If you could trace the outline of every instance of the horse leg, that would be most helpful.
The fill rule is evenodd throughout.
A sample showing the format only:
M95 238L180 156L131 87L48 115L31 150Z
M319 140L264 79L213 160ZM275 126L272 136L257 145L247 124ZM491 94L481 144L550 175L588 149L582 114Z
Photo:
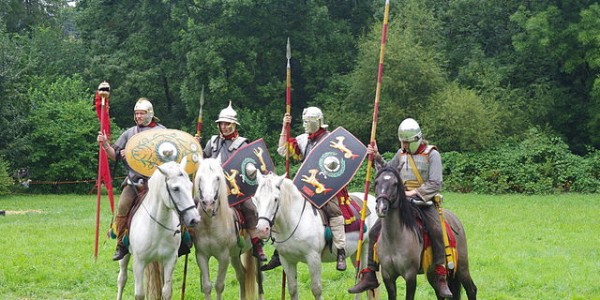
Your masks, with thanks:
M218 268L217 275L215 283L215 287L217 295L217 300L221 300L223 294L225 282L225 278L229 264L229 255L227 254L225 255L221 255L217 258L218 262ZM236 276L237 278L237 273Z
M170 300L172 297L172 280L173 274L175 267L177 255L175 251L173 256L163 261L163 281L162 294L163 300Z
M144 281L144 272L146 265L145 261L144 263L139 257L135 259L134 260L133 268L134 280L134 295L136 300L144 300L145 296L145 292L143 283Z
M398 276L399 275L393 275L389 272L387 272L382 266L381 271L383 280L388 296L388 300L393 300L397 299L396 280ZM408 292L407 295L408 297Z
M291 300L298 300L299 298L298 292L297 275L297 265L288 263L286 259L282 256L280 256L280 258L283 268L284 268L287 279L288 292L289 292Z
M321 276L321 261L320 252L315 255L307 257L307 264L309 269L311 282L311 290L314 298L319 300L323 299L322 295Z
M459 275L454 279L458 282L460 282L464 288L466 292L468 300L476 300L477 290L477 288L470 275L469 269L465 270L461 270L459 269L460 272L456 275ZM457 294L454 294L454 291L452 291L453 295L459 295L457 296L459 297L455 299L460 299L460 286L459 286Z
M118 287L117 300L121 300L123 295L124 288L128 278L127 269L128 264L131 257L129 254L119 261L119 264L120 268L117 281Z
M200 285L201 292L204 293L204 298L207 300L211 300L211 293L212 287L210 279L210 271L208 261L208 257L203 256L197 248L196 253L196 260L198 265L200 269L201 276Z
M413 300L415 296L417 283L417 277L416 273L414 274L406 275L405 279L406 283L406 294L405 299L408 300Z

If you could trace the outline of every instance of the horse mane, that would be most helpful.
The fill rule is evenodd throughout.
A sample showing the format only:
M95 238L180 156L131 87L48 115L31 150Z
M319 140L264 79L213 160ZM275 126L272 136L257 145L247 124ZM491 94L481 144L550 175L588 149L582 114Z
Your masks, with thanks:
M231 212L229 208L229 205L227 193L227 187L226 180L224 176L224 172L219 160L212 158L208 158L201 161L198 171L198 176L204 176L204 174L214 174L219 177L218 198L219 208L217 212L218 216L217 217L223 220L227 220L227 218L231 218ZM225 222L226 224L230 224L230 222Z
M403 182L397 169L391 166L387 165L377 171L376 178L380 176L383 172L389 172L393 174L396 178L398 182L397 187L396 196L397 194L396 201L399 202L397 212L400 217L400 223L408 228L418 231L418 227L417 216L420 215L420 211L417 206L413 203L409 201L405 194Z

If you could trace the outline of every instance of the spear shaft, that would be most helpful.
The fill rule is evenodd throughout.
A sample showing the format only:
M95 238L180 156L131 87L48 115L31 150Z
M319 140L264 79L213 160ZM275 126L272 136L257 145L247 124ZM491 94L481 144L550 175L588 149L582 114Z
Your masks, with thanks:
M383 24L382 25L381 42L379 60L376 91L373 112L372 127L371 129L370 144L373 148L375 142L377 122L378 118L379 104L384 64L384 57L387 35L389 12L389 0L386 0L385 4ZM373 164L374 155L371 153L368 158L364 191L364 195L361 213L361 220L360 225L359 238L357 247L356 260L357 272L360 268L361 260L362 244L364 233L364 226L366 215L368 195L370 188L372 166Z
M291 56L291 46L289 36L287 40L286 51L287 64L286 69L286 114L291 114L291 66L290 62ZM290 156L289 149L285 149L286 156L285 160L286 164L285 166L286 170L286 175L289 179L290 173ZM285 271L282 271L282 282L281 299L285 300L285 294L286 276ZM288 147L287 142L290 138L290 124L288 123L285 128L285 140L286 140L284 144L286 148Z

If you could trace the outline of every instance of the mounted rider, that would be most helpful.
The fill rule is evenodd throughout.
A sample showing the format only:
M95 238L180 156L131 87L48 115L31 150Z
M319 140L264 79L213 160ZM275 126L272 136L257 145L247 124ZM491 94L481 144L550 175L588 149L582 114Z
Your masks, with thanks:
M433 202L441 189L443 180L442 175L442 164L440 154L435 146L429 144L424 138L419 124L413 118L407 118L401 122L398 128L398 138L401 143L401 147L389 163L394 169L401 165L400 176L404 182L406 197L418 206L422 212L420 216L430 237L433 255L433 262L437 279L436 293L440 298L451 298L452 294L448 287L446 277L446 262L443 235L438 212ZM361 281L347 291L351 293L360 293L367 290L372 290L379 286L375 273L379 269L379 265L373 258L375 244L379 236L382 222L378 220L369 232L368 267L361 271L362 276ZM368 146L368 153L374 155L374 161L380 165L386 164L379 153L375 142L374 147Z
M98 132L97 141L104 149L111 160L122 160L127 172L127 176L122 184L122 191L119 198L118 203L117 213L113 222L113 230L117 237L117 244L115 253L112 259L116 261L121 259L130 252L123 242L123 238L126 234L128 230L128 217L137 196L147 188L148 177L135 172L127 163L125 153L125 148L128 141L136 134L147 130L160 129L165 129L166 127L158 123L159 119L155 117L152 103L146 98L142 97L137 100L133 110L134 112L133 118L136 125L124 131L114 144L110 145L110 143L105 132Z
M222 164L228 160L233 154L236 151L243 146L249 144L248 139L239 135L237 127L241 124L238 122L237 113L232 107L231 100L228 106L220 111L218 119L214 122L218 124L219 134L211 136L204 149L204 158L214 158L219 159ZM263 251L262 242L257 236L256 227L258 221L258 217L256 207L252 201L246 200L234 206L237 210L241 212L245 220L245 227L250 235L253 247L253 255L261 261L266 261L267 258ZM251 176L256 173L256 169L245 171ZM254 165L249 164L249 167Z
M285 129L291 122L291 116L286 113L283 119L282 129L278 145L278 153L285 157L288 150L291 157L303 163L304 160L317 144L326 137L330 133L327 129L328 125L324 123L323 113L318 107L309 107L304 109L302 114L303 126L306 132L294 138L285 139ZM322 208L323 211L329 220L329 224L333 235L333 243L337 250L337 262L336 269L342 271L346 270L345 249L345 240L344 217L340 208L340 202L345 202L349 197L347 187L343 187L337 195L328 201ZM281 265L278 253L276 249L271 260L267 265L260 268L264 271L272 269Z

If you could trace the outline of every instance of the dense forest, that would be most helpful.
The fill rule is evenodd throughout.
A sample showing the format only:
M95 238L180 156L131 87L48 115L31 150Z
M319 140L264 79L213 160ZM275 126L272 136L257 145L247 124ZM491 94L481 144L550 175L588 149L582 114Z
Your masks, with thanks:
M17 170L27 170L27 177L34 182L93 181L96 175L98 150L95 139L99 124L91 103L98 83L106 79L112 87L110 111L114 135L132 125L132 108L137 97L148 97L153 103L156 114L165 126L195 133L201 90L205 89L203 137L216 133L214 119L230 100L240 115L241 134L251 139L264 138L277 165L282 165L274 150L285 107L287 39L291 40L291 64L293 132L301 133L300 114L305 106L320 106L330 127L343 126L367 144L370 137L380 48L384 1L342 0L208 0L202 1L0 0L0 193L10 185ZM600 5L597 1L431 0L391 0L376 140L382 153L397 150L397 125L408 116L420 121L426 137L442 151L447 189L462 191L501 192L600 191ZM59 192L88 191L90 186L42 187L37 190Z

